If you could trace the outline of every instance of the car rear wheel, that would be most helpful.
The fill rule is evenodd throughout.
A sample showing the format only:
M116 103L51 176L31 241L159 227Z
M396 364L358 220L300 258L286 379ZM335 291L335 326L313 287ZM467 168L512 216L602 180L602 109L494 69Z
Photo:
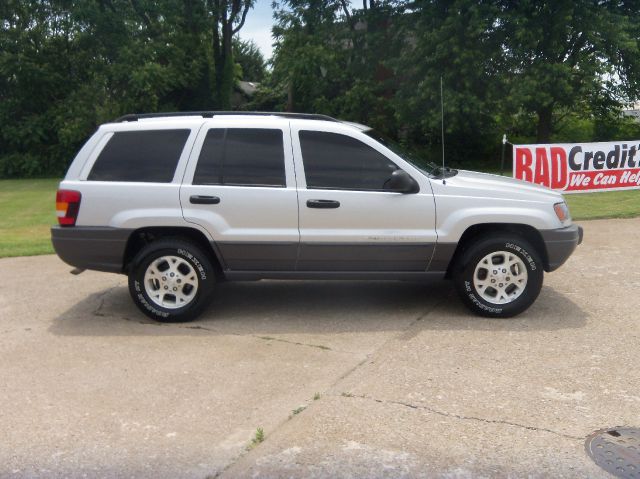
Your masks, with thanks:
M543 281L543 267L539 254L531 244L521 237L515 236L501 235L493 237L484 237L476 241L466 250L455 269L454 280L458 292L464 304L472 311L479 315L493 317L511 317L523 312L535 301L541 289Z
M208 257L200 248L189 242L178 239L160 239L144 247L136 256L131 265L129 275L129 288L132 299L142 312L153 319L162 322L180 322L189 321L197 317L207 305L211 298L215 282L214 269Z

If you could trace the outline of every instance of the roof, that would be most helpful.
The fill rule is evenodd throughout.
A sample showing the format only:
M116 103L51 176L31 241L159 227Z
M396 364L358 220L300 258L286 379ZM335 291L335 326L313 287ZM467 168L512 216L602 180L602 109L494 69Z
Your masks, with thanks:
M237 85L237 88L244 94L248 96L253 96L257 90L257 89L260 84L256 82L244 81L239 81Z

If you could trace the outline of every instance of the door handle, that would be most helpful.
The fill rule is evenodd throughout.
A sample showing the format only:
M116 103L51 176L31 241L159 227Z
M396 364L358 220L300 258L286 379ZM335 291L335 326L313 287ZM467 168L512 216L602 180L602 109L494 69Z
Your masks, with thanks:
M190 203L195 204L219 204L220 202L220 198L216 196L197 195L193 195L191 196L190 197Z
M340 207L340 202L333 200L317 199L312 200L307 200L307 207L311 208L328 209L334 209Z

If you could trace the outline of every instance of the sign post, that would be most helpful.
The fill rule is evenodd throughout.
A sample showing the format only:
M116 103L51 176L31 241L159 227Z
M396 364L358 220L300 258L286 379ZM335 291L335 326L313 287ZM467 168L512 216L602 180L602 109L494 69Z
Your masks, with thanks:
M505 151L507 140L506 134L503 134L502 145L501 165L501 176L504 176L504 171L505 155Z

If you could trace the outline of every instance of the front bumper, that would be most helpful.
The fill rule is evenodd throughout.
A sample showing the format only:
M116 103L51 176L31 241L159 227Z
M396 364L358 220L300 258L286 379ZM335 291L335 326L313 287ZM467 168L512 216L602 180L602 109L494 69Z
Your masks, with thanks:
M577 246L582 243L583 237L583 228L575 224L568 227L551 230L546 230L540 231L547 251L547 258L545 270L549 272L556 270L569 258Z
M54 249L59 257L68 264L81 269L88 269L107 272L122 273L125 250L131 230L118 228L81 226L67 227L53 226L51 230L51 238Z

